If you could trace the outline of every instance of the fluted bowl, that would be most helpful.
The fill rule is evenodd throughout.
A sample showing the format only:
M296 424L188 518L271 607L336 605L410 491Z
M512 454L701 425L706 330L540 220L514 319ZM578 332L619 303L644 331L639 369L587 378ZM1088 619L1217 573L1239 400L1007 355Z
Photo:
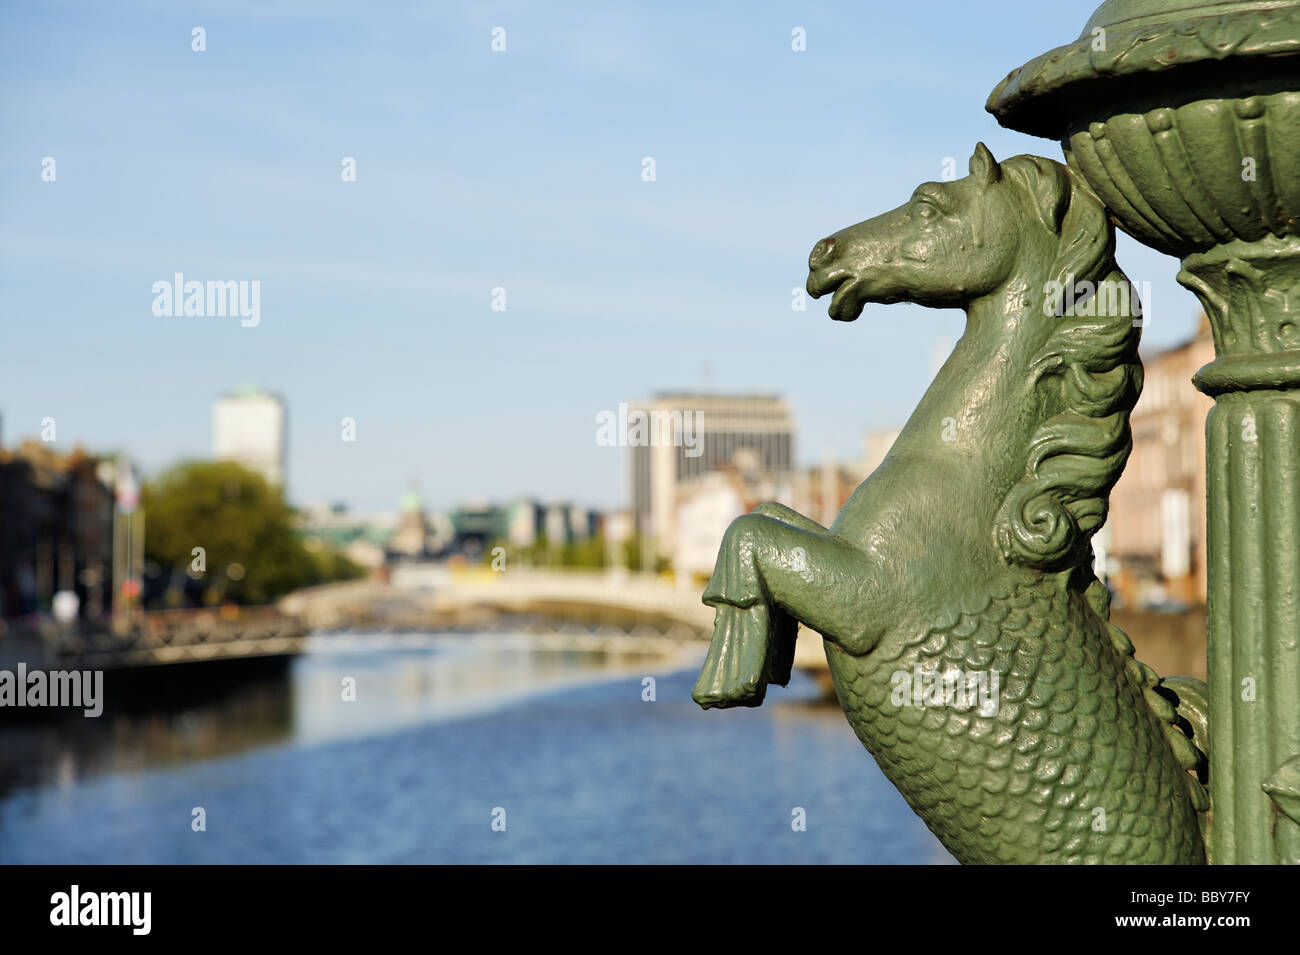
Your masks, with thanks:
M1061 140L1068 164L1088 182L1125 230L1147 245L1181 258L1235 240L1252 241L1300 234L1300 0L1251 0L1247 2L1206 2L1202 0L1109 0L1100 7L1076 41L1039 57L1012 73L992 92L987 107L1005 127Z

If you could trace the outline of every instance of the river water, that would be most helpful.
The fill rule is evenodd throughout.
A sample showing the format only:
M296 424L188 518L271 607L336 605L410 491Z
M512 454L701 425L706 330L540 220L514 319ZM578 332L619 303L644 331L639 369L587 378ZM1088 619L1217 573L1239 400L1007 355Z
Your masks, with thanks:
M762 708L703 712L688 698L702 652L633 656L531 649L517 633L386 638L321 636L283 672L197 702L138 700L99 717L25 726L0 723L0 863L949 863L951 858L882 776L833 703L822 703L815 680L797 672L788 689L772 688ZM647 701L646 677L654 678L654 701ZM206 829L195 831L200 808Z

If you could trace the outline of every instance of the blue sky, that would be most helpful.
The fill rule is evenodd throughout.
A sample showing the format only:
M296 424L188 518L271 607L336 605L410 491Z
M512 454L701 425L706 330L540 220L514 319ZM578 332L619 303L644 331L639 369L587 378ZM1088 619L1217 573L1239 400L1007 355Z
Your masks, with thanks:
M962 171L978 139L1000 158L1029 151L1061 159L1057 145L1000 129L982 105L1007 71L1079 34L1094 2L762 3L333 3L328 0L112 3L8 2L0 12L0 289L0 407L5 445L39 433L41 418L55 417L59 445L126 449L149 471L209 452L212 399L245 382L279 391L290 405L289 491L297 504L341 500L360 508L391 508L412 480L434 506L527 493L609 507L624 502L624 450L596 445L596 415L622 401L676 388L780 392L793 404L802 461L860 457L864 430L903 422L927 385L935 342L960 335L961 313L872 305L855 325L832 323L824 300L792 312L791 290L805 281L807 253L817 238L896 206L954 156ZM151 285L180 271L192 279L261 281L261 324L251 329L230 318L155 317ZM1174 280L1177 263L1121 236L1120 261L1133 281L1152 283L1147 348L1173 344L1193 332L1199 306ZM342 417L357 419L357 442L340 440ZM356 158L357 181L341 181L342 157ZM807 52L791 51L793 28L806 29ZM58 179L42 182L41 161L54 156ZM506 288L506 312L490 309L494 287ZM193 27L206 29L206 52L191 50ZM506 28L506 52L490 50L496 26ZM645 156L655 158L656 182L641 180Z

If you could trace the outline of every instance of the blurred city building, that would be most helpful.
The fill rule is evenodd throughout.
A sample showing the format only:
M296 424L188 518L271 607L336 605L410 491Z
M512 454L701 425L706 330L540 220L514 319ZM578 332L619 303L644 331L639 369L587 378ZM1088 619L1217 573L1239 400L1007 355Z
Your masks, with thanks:
M566 521L569 538L574 541L584 541L589 540L599 535L603 518L599 512L577 505L569 505Z
M868 430L863 438L864 456L860 461L837 462L829 453L820 465L797 470L794 478L793 507L828 528L857 488L882 462L900 433L900 428Z
M393 534L387 543L387 550L390 556L401 558L420 558L429 556L431 552L429 546L430 526L424 510L422 496L417 488L411 487L403 494L396 526Z
M722 538L731 522L763 502L749 497L737 472L718 470L710 473L682 487L677 515L676 547L673 556L673 569L679 580L696 584L712 575Z
M282 487L285 483L286 413L285 405L280 397L254 386L246 386L221 397L213 404L212 421L212 452L215 459L236 461L261 474L272 484Z
M114 488L112 464L77 449L63 455L42 442L29 441L12 450L0 450L0 618L52 612L57 594L76 594L76 601L66 596L57 602L64 608L75 606L77 616L96 618L110 611L112 603Z
M351 512L341 504L308 508L302 512L300 530L306 538L318 538L341 550L359 565L374 568L387 564L439 560L458 555L477 560L491 547L501 543L518 553L542 546L555 547L594 539L603 533L604 519L600 512L568 503L546 504L523 496L503 504L482 500L466 501L448 513L427 510L420 492L413 486L403 494L396 512L368 514Z
M454 530L453 550L474 559L482 554L493 542L507 537L510 523L506 508L484 501L470 501L463 503L452 511L451 520Z
M306 508L300 515L300 528L305 540L317 539L342 552L356 564L369 568L381 567L386 561L388 544L396 530L397 516L391 512L372 515L353 512L342 504Z
M769 501L791 502L791 480L788 476L775 474L763 468L757 451L749 447L736 450L731 463L680 484L678 489L677 524L672 555L673 571L680 582L695 584L711 576L723 536L734 519Z
M505 504L477 501L464 503L453 511L450 521L454 530L453 551L474 559L490 546L500 543L512 548L527 549L544 545L553 548L590 540L602 533L602 515L598 511L567 502L544 503L530 498L517 498Z
M637 529L658 555L671 555L676 551L679 504L708 491L690 486L712 473L731 469L744 480L764 481L774 489L774 496L789 498L794 466L795 425L785 399L774 395L733 395L694 393L661 393L650 400L628 403L628 430L624 436L630 452L630 498ZM650 425L637 431L636 414ZM720 485L713 481L709 487L716 491Z
M793 508L828 528L844 505L865 476L857 464L838 463L830 460L818 466L799 470L794 478Z
M601 531L606 547L606 566L613 568L621 568L626 566L625 549L628 544L636 535L634 514L628 508L604 513L601 517Z
M1145 381L1143 392L1130 417L1133 447L1125 472L1111 493L1106 547L1109 583L1125 605L1137 607L1204 604L1206 597L1206 466L1205 421L1214 400L1197 391L1190 381L1194 373L1215 357L1208 321L1203 317L1195 337L1176 347L1144 357Z
M504 537L510 545L520 547L532 547L546 535L545 520L545 509L536 501L529 499L517 499L506 506Z
M877 469L891 449L901 432L898 427L888 429L873 429L867 431L864 440L864 457L860 467L863 480Z

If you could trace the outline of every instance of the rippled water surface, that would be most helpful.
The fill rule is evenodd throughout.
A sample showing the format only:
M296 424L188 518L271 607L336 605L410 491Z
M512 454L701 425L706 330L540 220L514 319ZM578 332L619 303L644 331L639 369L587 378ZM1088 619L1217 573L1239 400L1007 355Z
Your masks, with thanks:
M281 674L240 682L234 691L208 694L200 704L137 698L96 720L68 719L52 724L0 725L0 863L394 863L951 862L950 857L894 791L855 738L837 707L821 703L815 681L798 673L788 689L773 688L762 708L703 712L688 699L699 657L611 657L605 654L531 650L517 634L403 639L325 638ZM190 828L195 806L206 811L206 832ZM656 678L654 703L642 700L647 675ZM356 701L343 702L342 686L355 679ZM805 811L807 830L792 829L795 808ZM505 819L505 831L493 831L493 817Z

